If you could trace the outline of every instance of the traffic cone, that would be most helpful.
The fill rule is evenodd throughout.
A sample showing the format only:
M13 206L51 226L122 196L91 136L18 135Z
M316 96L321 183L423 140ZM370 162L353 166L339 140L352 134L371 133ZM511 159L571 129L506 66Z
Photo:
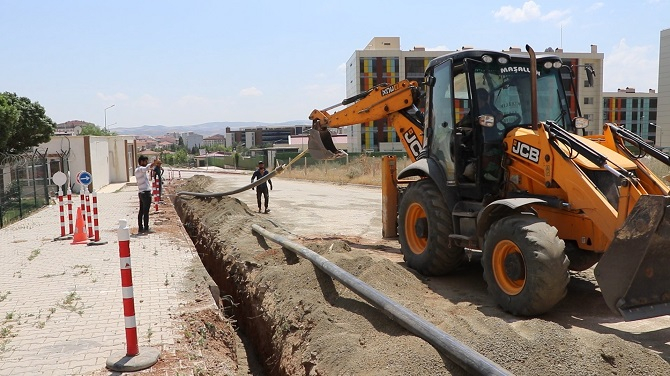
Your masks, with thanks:
M88 242L88 238L87 233L84 222L85 222L82 211L81 212L81 207L78 207L77 213L77 217L75 230L71 244L82 244Z

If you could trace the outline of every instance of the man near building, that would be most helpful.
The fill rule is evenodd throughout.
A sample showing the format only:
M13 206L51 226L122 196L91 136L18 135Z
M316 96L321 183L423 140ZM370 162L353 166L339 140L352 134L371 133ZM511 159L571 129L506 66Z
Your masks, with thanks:
M138 159L138 166L135 170L134 175L135 175L138 188L139 203L138 224L138 233L147 233L152 232L149 228L149 212L152 198L151 189L147 173L154 167L155 161L148 165L148 157L141 155Z
M270 187L270 190L272 190L272 183L270 179L266 180L268 181L257 186L256 193L257 198L258 212L261 213L261 195L264 196L264 203L265 213L269 213L270 210L268 209L269 199L268 182ZM259 161L258 165L258 169L254 172L251 178L252 184L255 179L259 180L270 173L265 169L264 161Z

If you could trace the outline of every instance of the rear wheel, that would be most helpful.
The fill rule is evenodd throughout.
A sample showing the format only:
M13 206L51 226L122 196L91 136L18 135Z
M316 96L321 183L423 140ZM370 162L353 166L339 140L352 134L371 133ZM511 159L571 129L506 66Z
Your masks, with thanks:
M488 285L488 290L497 304L506 311L515 315L532 316L547 312L566 295L569 278L568 269L568 260L564 253L564 242L558 237L556 228L532 215L515 215L500 219L490 227L485 237L482 261L484 278Z
M423 275L430 276L444 275L456 269L464 260L464 251L462 247L449 246L449 236L453 231L452 217L440 192L433 182L429 180L422 180L409 186L403 195L399 208L398 233L402 252L407 265Z

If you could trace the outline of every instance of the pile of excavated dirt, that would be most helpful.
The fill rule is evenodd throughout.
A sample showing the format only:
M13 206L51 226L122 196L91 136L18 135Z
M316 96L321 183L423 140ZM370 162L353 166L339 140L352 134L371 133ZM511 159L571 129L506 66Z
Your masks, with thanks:
M211 198L205 199L185 197L176 200L175 205L210 274L220 287L228 315L246 334L255 347L267 373L274 375L461 375L465 372L423 340L412 334L306 260L253 233L250 225L257 224L280 235L293 238L267 215L256 213L234 197ZM539 318L519 319L489 307L482 307L467 300L467 289L482 287L462 286L461 299L450 300L432 291L425 280L382 252L353 249L343 240L311 240L291 239L311 249L371 286L511 372L520 375L669 375L669 364L655 354L639 345L612 335L573 330ZM200 192L207 191L212 179L197 175L178 190Z

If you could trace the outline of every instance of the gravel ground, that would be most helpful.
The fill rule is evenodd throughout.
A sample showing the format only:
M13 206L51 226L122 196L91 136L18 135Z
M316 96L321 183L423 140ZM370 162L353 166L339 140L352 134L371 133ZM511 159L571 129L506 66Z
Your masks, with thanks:
M427 279L406 268L394 242L334 233L320 237L299 237L271 215L259 214L237 198L225 197L218 199L179 199L176 204L188 231L194 236L210 273L229 297L231 317L247 334L256 347L267 374L288 375L459 375L466 373L451 360L386 316L363 299L316 268L311 263L252 233L250 228L253 223L303 244L408 309L516 375L669 375L670 367L657 351L652 351L634 340L634 335L615 335L617 330L596 331L577 323L582 313L601 315L612 321L601 300L591 297L593 305L575 299L597 293L588 271L572 277L568 299L557 307L556 312L541 318L521 319L505 314L492 304L487 297L479 265L472 263L450 277ZM182 190L220 192L224 183L202 176L191 178ZM583 307L584 311L575 311L570 304ZM608 328L615 327L617 322L608 322Z

